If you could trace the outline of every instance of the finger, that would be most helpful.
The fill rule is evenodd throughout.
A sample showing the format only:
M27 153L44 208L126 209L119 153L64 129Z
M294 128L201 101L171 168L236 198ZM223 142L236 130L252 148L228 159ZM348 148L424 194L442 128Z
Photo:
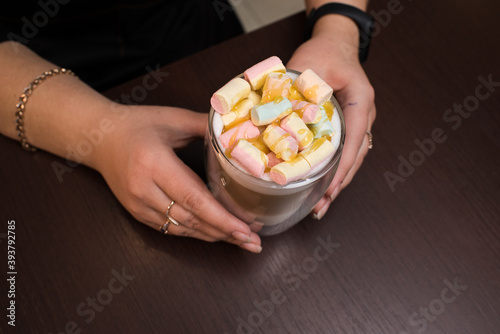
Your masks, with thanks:
M204 136L207 127L208 121L208 114L204 113L195 112L187 109L181 108L169 107L166 114L164 114L168 123L176 125L176 128L184 130L187 133L192 134L198 136Z
M369 137L366 132L363 136L363 141L361 146L358 151L355 161L351 168L348 172L343 180L338 184L332 181L330 185L327 189L324 196L315 206L312 211L314 218L321 218L323 214L327 211L329 206L339 194L341 190L345 188L352 180L355 174L359 169L362 163L370 148L369 149L370 144ZM368 132L371 132L371 127L374 122L376 115L376 109L374 105L370 110L368 118L369 127Z
M199 177L181 161L175 155L172 151L166 152L170 157L168 165L170 168L167 170L160 168L155 178L155 182L160 186L164 193L169 193L177 203L194 216L223 233L226 237L221 240L227 240L233 237L244 242L249 242L252 233L249 226L229 213L213 196ZM243 235L248 237L245 241Z
M369 150L369 139L368 134L364 136L363 144L360 149L357 157L356 158L355 162L352 167L347 174L341 186L341 190L347 186L352 180L354 176L361 166ZM332 198L333 202L334 198Z
M215 201L201 180L187 166L182 163L171 149L166 149L160 157L169 162L167 164L158 159L157 167L152 170L153 184L144 191L140 198L141 205L132 206L131 208L137 218L149 226L157 230L163 225L166 220L166 212L168 205L172 199L179 201L178 194L183 195L183 190L188 189L189 183L185 183L179 192L178 184L173 187L169 183L173 178L164 176L173 175L172 170L186 170L191 174L187 181L193 181L197 188L201 188L194 191L207 192L209 197ZM183 214L182 219L186 221L189 226L178 231L185 236L200 237L198 238L209 241L222 240L242 246L243 243L256 243L256 246L245 246L244 248L249 249L260 245L261 241L257 234L253 233L248 225L240 221L226 212L231 218L241 224L238 229L229 234L222 232L198 217L189 210L185 210L180 212ZM173 198L166 195L167 191L174 195ZM161 183L157 180L166 180L166 182ZM176 178L183 176L176 175ZM146 208L149 211L145 213Z
M323 218L332 203L338 195L342 189L344 189L346 185L350 183L354 175L357 171L361 165L364 157L365 153L359 153L361 154L357 157L353 166L346 176L344 180L341 184L337 185L331 184L327 190L325 194L321 199L315 206L312 211L313 218L319 220ZM366 146L368 147L368 143Z
M368 140L367 131L371 131L371 126L373 122L375 111L369 113L368 120L365 122L359 122L360 125L354 125L354 121L351 121L352 114L348 114L346 117L352 125L350 131L346 131L346 137L344 151L339 165L340 173L335 175L333 186L330 190L333 191L336 187L338 185L342 184L342 188L348 185L350 181L346 179L348 173L350 173L358 159L359 155L364 152L363 157L366 155L368 148ZM368 122L371 125L366 125L368 127L363 128ZM336 182L338 180L341 182Z
M204 227L198 230L191 229L185 226L180 221L176 219L179 223L179 225L177 225L170 223L168 227L168 234L183 237L197 238L198 239L210 242L221 241L221 239L213 236L213 234L206 232ZM238 246L245 249L253 251L258 253L262 250L260 237L257 234L253 233L250 238L250 242L242 242L236 239L232 238L224 241Z
M311 212L313 218L317 220L321 220L328 209L331 203L329 197L325 196L323 196L313 209Z
M345 108L344 115L346 126L346 135L342 155L337 172L336 173L332 182L334 189L343 182L347 174L354 164L365 135L367 127L367 117L363 115L362 106L352 105Z
M188 237L193 237L212 242L222 240L240 246L244 243L246 243L232 236L229 238L221 231L208 224L197 217L177 203L175 203L175 200L168 196L158 187L158 193L162 193L156 196L159 200L156 201L156 205L153 209L157 211L158 215L158 221L161 222L166 221L169 217L175 220L180 225L171 224L169 228L169 233L179 236ZM259 235L252 233L248 242L260 245L261 241ZM172 202L173 199L174 203L169 209L165 205ZM247 237L245 234L245 241Z
M173 223L169 224L168 229L169 234L178 236L191 237L210 242L218 241L222 240L239 246L244 249L257 253L262 250L260 237L255 233L251 233L247 243L248 236L244 235L240 236L246 241L244 242L233 237L228 239L225 234L206 223L201 221L176 203L168 211L168 207L172 200L158 185L153 185L142 199L145 206L141 211L141 221L152 228L159 231L164 226L167 219L167 210L170 217L175 219L180 225L175 227ZM252 245L244 245L248 243Z
M170 222L166 228L167 233L163 233L169 235L173 235L183 237L189 237L194 238L208 242L214 242L222 240L210 233L206 233L203 229L195 230L185 226L180 221L178 226L177 226ZM161 229L167 221L166 215L162 214L155 209L147 207L147 211L143 216L142 220L145 224L158 231L162 232ZM247 250L254 253L260 253L262 250L260 237L256 233L252 233L249 242L242 242L233 238L225 241L236 245L243 249ZM177 217L176 221L178 221Z
M159 114L160 118L155 118L157 121L150 126L156 129L164 140L167 145L175 149L184 147L195 139L205 136L208 122L208 115L204 113L200 113L181 108L169 107L147 106L146 109L158 114Z
M259 222L254 222L250 224L250 227L251 231L257 233L261 231L264 225L265 224L263 224Z
M193 133L197 135L199 137L204 137L207 129L208 123L208 114L204 113L192 112L191 118L188 123L184 125L190 128L192 132Z
M312 210L313 218L318 219L318 220L322 218L328 209L332 202L333 202L343 188L344 189L352 180L352 179L361 166L369 150L369 137L365 134L364 138L363 143L358 152L358 154L352 167L347 174L343 182L339 185L331 184L325 193L325 195L316 205Z

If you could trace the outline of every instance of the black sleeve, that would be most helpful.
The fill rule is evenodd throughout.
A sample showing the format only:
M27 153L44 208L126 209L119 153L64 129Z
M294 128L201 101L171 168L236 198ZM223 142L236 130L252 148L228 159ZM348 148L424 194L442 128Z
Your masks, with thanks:
M8 31L0 21L0 43L5 41L9 39L8 36Z

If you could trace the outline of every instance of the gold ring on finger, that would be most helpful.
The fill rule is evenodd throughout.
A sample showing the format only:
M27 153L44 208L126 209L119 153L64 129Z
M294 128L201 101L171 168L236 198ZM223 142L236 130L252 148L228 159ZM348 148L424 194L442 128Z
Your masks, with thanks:
M175 203L176 202L172 200L172 201L169 205L167 209L166 214L167 222L170 222L175 225L178 226L180 225L178 221L177 221L173 218L170 215L170 211L172 207Z

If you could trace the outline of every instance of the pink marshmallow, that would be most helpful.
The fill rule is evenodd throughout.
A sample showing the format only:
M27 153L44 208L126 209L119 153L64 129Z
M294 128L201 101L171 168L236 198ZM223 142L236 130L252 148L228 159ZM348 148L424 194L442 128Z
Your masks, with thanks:
M215 111L216 111L221 114L225 113L224 112L224 108L223 105L221 101L221 99L217 98L214 94L211 98L211 104Z
M283 160L277 157L275 153L271 151L267 155L269 160L268 161L268 167L271 168L280 163L284 161Z
M292 106L292 110L296 112L301 118L305 124L315 124L320 121L322 116L318 105L306 101L294 100L290 100Z
M277 56L273 56L258 63L247 69L244 73L244 77L250 84L253 90L257 90L261 88L264 84L266 78L269 73L274 72L279 72L286 73L286 69L281 60Z
M251 139L259 136L260 132L258 128L249 120L248 120L234 127L223 133L219 136L219 140L224 147L225 148L229 148L233 146L239 139Z
M241 164L244 169L252 175L259 178L263 175L268 162L268 158L266 154L257 148L247 141L242 139L237 142L232 151L231 155L237 162Z

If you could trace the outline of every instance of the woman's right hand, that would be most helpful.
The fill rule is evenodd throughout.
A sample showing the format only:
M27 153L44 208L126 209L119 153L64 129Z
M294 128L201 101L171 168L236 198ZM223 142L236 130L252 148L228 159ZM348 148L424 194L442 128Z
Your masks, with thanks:
M187 236L211 242L224 241L237 245L251 252L258 253L262 250L260 237L251 230L258 230L258 226L248 225L231 214L216 200L199 177L177 157L174 150L183 147L196 138L204 136L207 124L207 115L179 108L152 106L134 106L114 105L124 111L113 131L107 134L97 149L94 164L104 177L116 197L135 218L158 231L165 224L167 208L171 202L176 201L169 213L180 225L168 224L168 235Z

